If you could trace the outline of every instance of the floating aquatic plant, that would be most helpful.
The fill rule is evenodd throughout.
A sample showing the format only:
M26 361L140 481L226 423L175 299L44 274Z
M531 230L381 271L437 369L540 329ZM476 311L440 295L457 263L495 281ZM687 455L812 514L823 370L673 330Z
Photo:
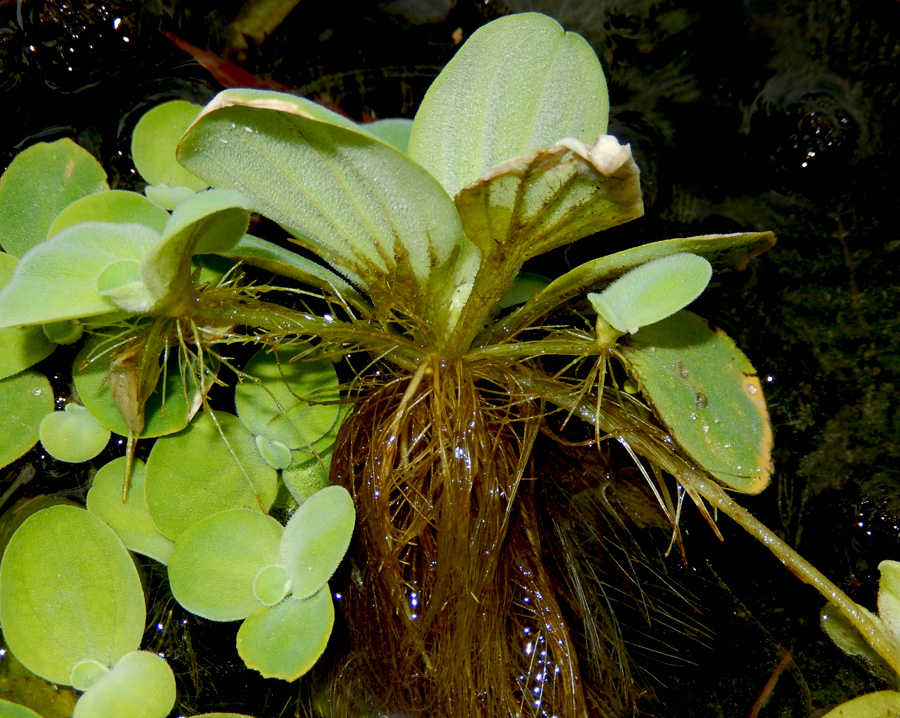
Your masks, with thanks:
M526 13L491 22L471 37L430 88L414 120L358 124L302 98L269 91L227 90L201 110L181 104L150 112L134 140L135 161L150 184L146 196L108 190L98 163L67 141L28 148L10 167L0 188L0 243L16 264L0 297L0 329L46 325L90 333L72 369L79 396L100 425L129 438L129 460L101 470L83 515L104 517L130 548L168 564L173 593L187 608L215 621L243 620L237 646L249 667L290 681L305 673L323 652L335 610L327 585L359 524L340 609L349 640L332 665L324 714L411 713L430 716L578 716L629 712L635 698L617 637L590 596L561 594L551 577L539 529L545 508L534 498L533 451L540 431L583 434L601 452L608 437L622 445L652 489L677 541L682 499L688 495L716 528L708 505L732 515L839 606L878 654L899 669L897 641L734 502L722 488L757 494L771 478L771 432L762 392L751 363L727 336L685 308L703 291L714 269L742 268L775 241L768 232L671 239L603 255L547 281L521 271L529 260L642 215L639 173L628 146L607 134L608 98L600 63L586 42L543 15ZM74 679L71 666L43 668L45 642L13 641L38 673L89 687L82 700L112 700L136 670L127 655L88 656ZM13 587L56 595L44 577L9 575L24 565L35 522L15 535L4 559L0 621L15 634L21 621ZM248 235L251 211L275 221L290 237L284 242ZM224 368L236 376L235 406L209 406ZM145 467L130 460L134 442L156 438ZM241 366L228 353L240 343L265 347ZM108 473L121 471L126 491L113 509ZM284 527L268 514L279 499L288 510L301 505ZM269 283L244 277L244 266L276 275ZM171 148L180 133L176 156L149 148L157 138ZM203 254L228 259L225 270L210 269ZM665 474L680 487L673 500Z

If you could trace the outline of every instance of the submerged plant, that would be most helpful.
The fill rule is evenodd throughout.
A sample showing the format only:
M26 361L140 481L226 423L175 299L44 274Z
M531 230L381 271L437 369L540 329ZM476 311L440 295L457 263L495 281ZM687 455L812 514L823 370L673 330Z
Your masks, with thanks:
M140 527L124 543L169 565L173 594L190 609L215 620L245 620L243 656L262 673L294 680L319 656L328 632L312 630L287 669L262 667L259 632L289 643L302 634L294 609L318 596L317 628L329 622L326 582L346 549L353 509L337 508L313 554L315 580L304 586L295 561L306 538L266 516L278 495L276 471L302 508L334 488L313 494L324 470L353 497L359 528L339 606L350 645L335 660L316 705L324 715L553 716L615 715L632 709L633 687L615 628L600 601L581 590L565 596L552 578L539 495L533 452L539 432L571 435L601 450L610 438L631 454L671 524L675 542L685 494L709 517L708 503L738 519L845 611L895 669L897 648L877 625L732 501L721 487L757 494L770 480L771 431L760 385L750 362L727 336L684 308L704 290L713 268L742 267L775 241L770 233L701 236L656 242L594 259L550 281L537 280L521 270L533 258L642 215L639 175L629 147L607 134L608 101L602 70L590 46L543 15L520 14L492 22L473 35L429 89L415 120L358 124L301 98L273 92L229 89L196 115L182 106L155 115L187 129L177 148L186 175L153 165L147 197L109 191L81 156L49 161L79 184L60 181L39 213L29 210L23 160L0 188L9 197L0 242L19 261L0 297L0 327L67 322L92 332L75 365L75 381L83 403L101 425L134 441L159 437L145 466L122 461L123 478L136 477L122 511L112 508L105 474L88 506L112 525ZM235 368L225 351L240 342L269 347L238 371L237 416L215 410L196 417L222 367ZM553 559L579 587L600 585L578 566L578 551L560 535ZM251 211L277 222L301 250L247 234ZM355 374L340 389L330 361L347 356ZM202 469L181 470L179 459L202 447L210 462ZM240 264L279 275L268 285L243 280ZM232 263L219 271L201 256L211 253ZM679 486L673 499L664 474Z

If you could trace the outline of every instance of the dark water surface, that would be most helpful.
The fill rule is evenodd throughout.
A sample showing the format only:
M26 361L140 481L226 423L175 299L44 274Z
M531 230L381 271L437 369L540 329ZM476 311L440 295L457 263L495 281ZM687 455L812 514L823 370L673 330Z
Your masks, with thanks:
M741 501L862 604L874 609L878 561L900 558L900 260L900 225L896 179L900 78L900 4L893 0L806 2L580 1L389 0L381 3L303 0L270 36L242 44L232 25L242 6L240 2L85 2L0 0L0 167L30 143L70 136L101 159L114 186L129 187L134 178L127 155L132 127L144 110L173 97L203 102L236 76L229 66L201 67L165 33L232 60L264 85L288 87L341 108L355 119L412 115L430 81L456 49L455 39L508 10L540 9L586 37L597 50L608 76L613 111L610 132L631 141L643 174L647 217L553 256L559 270L625 246L669 237L744 230L774 230L779 244L744 273L717 277L697 309L736 339L764 378L775 429L776 480L763 496ZM636 648L646 659L657 697L646 700L646 716L812 716L851 696L885 686L833 646L817 625L822 600L722 517L720 544L691 508L686 510L687 566L674 554L667 559L669 579L683 584L691 618L706 627L683 639L667 638L670 654ZM265 718L295 714L293 687L252 677L233 652L233 637L166 604L157 611L159 643L184 683L179 710L241 710ZM66 475L66 467L29 457L39 467L41 492L78 485L85 477ZM777 677L769 704L753 708L773 674ZM188 687L199 676L201 696Z

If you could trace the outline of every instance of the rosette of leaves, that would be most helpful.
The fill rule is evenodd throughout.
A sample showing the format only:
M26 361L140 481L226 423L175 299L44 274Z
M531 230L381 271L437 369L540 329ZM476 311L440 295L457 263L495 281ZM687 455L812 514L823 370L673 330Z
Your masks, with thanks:
M75 706L73 718L107 718L112 715L128 718L165 718L175 702L175 679L166 662L157 655L139 650L146 617L141 583L131 557L114 532L92 513L73 506L59 505L38 511L24 521L9 541L0 564L0 625L9 648L25 667L46 680L83 691Z
M326 648L334 620L333 602L327 584L348 548L355 522L354 503L345 489L333 485L316 492L303 503L284 527L263 513L249 509L234 509L215 513L191 525L177 539L167 567L173 595L187 610L213 621L244 620L237 634L237 650L247 665L267 676L293 681L308 671Z
M430 88L414 121L359 125L301 98L270 92L233 89L220 94L193 121L177 150L184 167L213 189L193 195L168 214L132 198L120 222L85 214L52 236L33 231L9 284L0 295L0 322L12 325L68 320L125 325L111 342L109 385L131 435L140 435L149 398L158 385L169 346L194 356L197 392L204 394L205 358L218 344L244 340L286 347L297 338L310 339L328 355L368 352L378 369L357 385L360 399L342 425L331 459L331 473L350 489L363 517L357 556L361 579L346 598L353 650L366 655L374 697L386 689L382 673L410 676L399 702L416 713L416 696L431 695L439 705L471 706L475 696L490 696L479 711L500 715L518 711L524 697L517 676L530 673L525 655L509 649L529 619L510 603L514 596L531 596L557 672L544 684L539 711L580 716L595 699L580 672L559 602L542 588L541 557L527 539L534 506L513 507L546 406L556 405L627 442L630 451L684 482L698 463L733 489L762 490L770 472L768 420L749 362L728 339L695 317L676 312L691 298L664 302L663 321L648 324L643 285L673 281L671 272L628 275L651 260L689 253L726 267L742 264L772 244L769 233L707 236L659 242L598 258L524 294L524 302L509 298L524 262L641 215L638 172L629 148L607 134L608 101L602 70L590 46L544 15L522 14L492 22L473 35ZM193 281L192 256L212 251L317 289L330 305L328 313L266 300L271 287ZM245 234L250 210L276 221L307 254ZM612 309L604 321L638 333L598 335L586 296L625 275L600 304ZM163 530L153 498L153 451L143 490L157 526L176 542L220 513ZM611 359L624 366L657 416L629 400L607 367ZM277 570L261 573L252 576L267 601L286 588ZM261 432L260 449L274 466L291 468L275 440ZM72 269L37 310L33 300L64 267ZM715 448L740 447L715 465L693 443ZM665 345L685 366L646 358ZM569 373L548 369L550 357L568 357ZM421 611L411 611L409 591L427 598ZM685 360L694 345L714 347Z

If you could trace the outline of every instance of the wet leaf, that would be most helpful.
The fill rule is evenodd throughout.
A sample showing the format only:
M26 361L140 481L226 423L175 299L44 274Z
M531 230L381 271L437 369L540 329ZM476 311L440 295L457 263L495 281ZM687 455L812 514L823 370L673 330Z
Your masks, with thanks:
M111 432L100 424L84 406L69 402L63 411L55 411L46 415L39 426L39 434L42 445L49 454L60 461L75 463L89 461L102 451L110 440Z
M652 405L674 439L690 456L726 486L745 493L759 493L768 484L772 469L771 453L772 435L767 409L759 381L748 359L723 332L711 329L705 320L687 311L681 311L662 321L645 327L620 345L620 350L644 396Z
M827 713L823 718L895 718L900 712L900 692L884 690L863 695L846 702Z
M367 288L374 301L397 312L431 322L440 335L447 333L452 323L448 303L456 288L474 276L477 253L464 235L453 202L433 177L395 148L368 134L365 129L309 101L275 92L234 90L221 93L208 105L181 142L180 159L190 169L215 186L235 189L249 199L249 207L276 221L356 283Z
M54 343L49 340L40 327L30 326L28 327L8 327L0 330L0 380L18 373L40 361L50 355L56 347ZM17 261L13 256L0 252L0 291L8 283L14 271Z
M4 417L0 425L0 468L25 455L37 442L39 437L39 426L44 417L54 409L54 394L49 382L43 375L31 370L26 371L0 380L0 416Z
M142 224L160 234L164 230L169 216L167 212L149 201L146 197L133 192L117 190L111 190L106 192L99 192L82 198L67 206L55 219L48 232L48 236L52 236L66 229L82 222L95 221L123 224Z

